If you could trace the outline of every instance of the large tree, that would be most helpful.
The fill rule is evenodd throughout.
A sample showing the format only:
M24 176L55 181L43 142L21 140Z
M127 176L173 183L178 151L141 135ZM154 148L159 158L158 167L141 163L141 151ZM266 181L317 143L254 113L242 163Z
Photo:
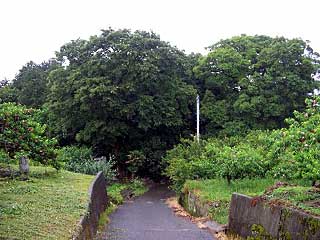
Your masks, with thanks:
M189 124L186 120L190 115L189 105L194 100L195 89L186 83L190 75L188 68L190 61L184 53L160 39L156 34L142 31L131 32L127 30L103 30L101 36L94 36L87 40L78 40L65 44L57 54L57 58L66 68L58 68L49 74L50 90L48 106L61 139L69 142L76 139L80 142L92 145L98 154L114 153L120 161L126 161L131 150L139 150L145 160L139 171L159 172L160 160L165 150L177 142L179 138L188 133Z
M29 62L21 68L19 72L14 79L11 87L15 92L17 97L16 101L24 105L31 107L39 107L43 105L46 100L46 97L48 93L47 80L48 75L50 71L58 67L58 63L54 60L50 60L41 64L37 64L33 62Z
M281 37L273 38L265 36L249 36L243 35L221 41L210 47L208 55L200 59L194 70L198 79L203 80L202 103L202 112L207 133L214 134L220 131L230 134L238 133L248 129L257 129L275 128L283 126L285 118L289 117L294 110L302 110L304 106L304 101L308 94L317 86L312 76L318 67L317 55L306 42L299 39L286 39Z
M4 79L0 81L0 105L1 103L10 102L16 102L17 100L17 94L16 90L12 87L12 85L8 79Z

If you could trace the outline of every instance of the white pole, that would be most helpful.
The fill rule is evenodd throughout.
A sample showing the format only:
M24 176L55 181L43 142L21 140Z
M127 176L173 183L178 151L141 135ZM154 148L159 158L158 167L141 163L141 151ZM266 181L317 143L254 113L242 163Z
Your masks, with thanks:
M198 94L196 98L197 106L197 133L196 138L198 143L199 143L200 137L200 101L199 96Z

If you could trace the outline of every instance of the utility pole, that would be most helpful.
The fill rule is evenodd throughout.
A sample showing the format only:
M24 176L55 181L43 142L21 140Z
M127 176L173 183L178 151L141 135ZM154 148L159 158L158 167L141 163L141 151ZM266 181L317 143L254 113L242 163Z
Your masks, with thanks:
M198 144L200 140L200 99L198 94L196 98L197 112L197 132L196 137Z

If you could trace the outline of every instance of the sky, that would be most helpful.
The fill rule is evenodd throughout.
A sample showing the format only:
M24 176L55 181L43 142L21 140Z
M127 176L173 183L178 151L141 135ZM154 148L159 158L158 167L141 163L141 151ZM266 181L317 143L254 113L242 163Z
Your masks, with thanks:
M161 39L183 50L187 53L196 52L205 53L205 47L213 44L220 40L242 34L252 35L259 34L273 36L283 36L289 38L298 38L311 41L311 45L316 51L320 52L319 16L320 0L169 0L22 0L0 0L0 80L5 78L12 79L19 71L23 65L30 61L40 63L53 57L62 45L76 38L88 39L90 36L99 34L100 30L109 28L153 31L160 35Z

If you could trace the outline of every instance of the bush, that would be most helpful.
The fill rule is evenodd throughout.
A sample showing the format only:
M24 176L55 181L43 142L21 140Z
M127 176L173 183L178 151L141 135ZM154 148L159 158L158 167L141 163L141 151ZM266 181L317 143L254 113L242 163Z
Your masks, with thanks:
M183 184L187 179L226 178L229 182L235 179L269 177L287 179L302 179L316 181L320 179L320 96L313 99L306 99L307 107L304 113L295 112L293 118L286 120L289 125L288 128L270 131L253 131L244 136L236 136L220 139L214 138L210 138L204 141L199 144L192 141L184 140L172 150L168 151L164 161L167 165L165 173L173 183L173 188L179 192Z
M47 125L37 122L36 116L40 110L31 109L21 105L13 103L0 104L0 148L12 159L16 159L20 156L28 157L30 159L45 165L51 165L57 169L60 167L57 162L55 157L54 148L57 142L54 138L50 138L46 136Z
M286 122L289 124L289 128L274 131L273 136L273 143L269 152L269 156L272 161L276 163L274 167L269 173L274 176L278 176L279 174L287 178L304 179L315 181L320 179L320 104L319 106L320 97L306 100L307 107L305 112L294 112L294 118L287 119Z
M9 156L4 150L0 149L0 163L6 163L6 164L10 162L10 160Z
M178 145L173 149L167 152L167 154L164 159L164 164L168 165L165 170L164 174L169 177L173 184L172 188L176 191L180 191L184 183L188 179L201 179L211 178L215 177L216 173L214 159L207 158L206 154L210 155L214 153L214 151L206 151L207 142L202 140L199 144L193 141L184 139L181 144ZM211 147L213 146L211 142Z
M238 179L260 177L264 177L265 173L263 151L254 147L247 143L242 143L233 147L227 146L222 147L220 152L217 155L216 162L217 174L219 177L226 178L229 182L234 179Z
M83 147L72 146L68 146L57 150L57 159L63 163L64 169L74 172L92 175L96 174L100 171L102 171L107 180L107 181L111 181L115 178L116 174L114 167L115 163L111 157L108 161L106 157L96 158L92 158L92 152L91 148Z
M57 154L57 161L63 164L65 164L71 162L82 162L90 160L92 155L93 155L92 152L91 148L83 147L71 146L67 146L60 149L56 150Z
M126 161L127 168L130 173L134 176L135 176L140 169L141 169L145 162L146 158L146 157L141 151L135 150L134 151L130 151L127 157L128 157L128 161Z

